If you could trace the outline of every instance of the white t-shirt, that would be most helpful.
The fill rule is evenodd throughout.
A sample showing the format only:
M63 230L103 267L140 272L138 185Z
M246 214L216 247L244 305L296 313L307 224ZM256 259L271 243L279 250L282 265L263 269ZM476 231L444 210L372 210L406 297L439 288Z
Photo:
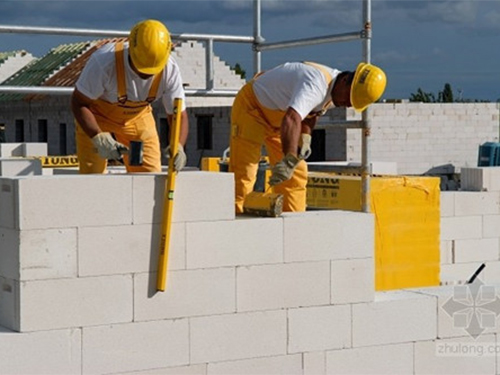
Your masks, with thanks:
M329 72L332 78L332 82L328 86L326 78L321 70L313 66L307 64L296 62L292 63L285 63L267 71L256 79L253 84L254 92L260 104L269 109L286 111L290 107L297 111L303 120L310 112L320 111L323 107L331 98L331 91L336 78L341 71L322 65L325 70Z
M83 94L92 100L101 99L111 103L117 103L118 92L117 91L117 78L115 58L115 43L109 43L104 45L92 54L76 83L76 88ZM186 108L185 103L185 94L182 83L182 79L178 65L171 55L163 71L163 75L159 85L156 98L161 98L167 114L173 114L173 102L175 98L179 98L183 99L183 110ZM124 42L124 68L126 80L127 99L131 101L146 101L154 76L145 80L139 77L130 66L128 62L128 42Z

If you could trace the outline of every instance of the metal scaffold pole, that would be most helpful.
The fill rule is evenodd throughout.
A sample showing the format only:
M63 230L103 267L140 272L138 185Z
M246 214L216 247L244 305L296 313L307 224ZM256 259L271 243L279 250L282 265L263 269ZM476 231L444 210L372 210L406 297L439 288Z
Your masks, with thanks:
M362 128L361 163L361 181L362 189L361 193L362 203L362 212L370 212L370 177L371 173L370 160L370 146L371 124L371 118L370 109L369 107L364 111L362 113ZM371 37L372 33L371 24L371 0L363 0L363 21L364 27L362 43L363 55L363 60L367 63L371 63Z
M254 36L253 49L253 58L254 56L253 63L254 75L261 71L261 52L258 47L260 43L262 43L263 39L261 35L261 0L254 0L254 33L253 38Z

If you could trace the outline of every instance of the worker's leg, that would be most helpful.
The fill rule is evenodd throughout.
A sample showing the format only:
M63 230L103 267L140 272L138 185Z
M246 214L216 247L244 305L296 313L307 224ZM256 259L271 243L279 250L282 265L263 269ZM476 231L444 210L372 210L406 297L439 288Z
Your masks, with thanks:
M236 213L243 213L243 205L245 197L253 190L257 175L258 165L261 155L261 145L257 143L236 136L231 138L230 146L229 171L234 173L235 183L235 209Z
M252 192L256 180L258 165L261 155L261 150L264 134L264 128L260 122L259 113L253 106L253 94L248 83L240 92L235 99L232 109L231 116L231 130L229 164L229 171L234 173L235 183L235 209L236 213L242 213L244 200L247 195Z
M306 196L307 174L307 164L302 159L297 166L291 179L275 186L273 192L283 194L284 199L283 208L283 212L298 212L305 211L306 207ZM273 166L284 157L282 150L281 139L277 133L266 135L265 143L271 166Z
M98 155L97 151L93 145L91 140L89 136L84 132L78 123L76 123L76 141L77 155L79 163L79 173L83 174L100 173L106 172L107 160L103 159Z

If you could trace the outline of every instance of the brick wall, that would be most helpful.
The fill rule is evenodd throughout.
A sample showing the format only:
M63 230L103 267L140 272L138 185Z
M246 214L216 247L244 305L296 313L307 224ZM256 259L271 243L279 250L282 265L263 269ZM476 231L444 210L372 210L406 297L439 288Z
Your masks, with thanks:
M421 174L427 172L431 168L450 164L457 168L477 166L478 148L480 144L488 141L495 142L499 141L500 107L495 103L460 103L438 104L408 103L398 103L396 104L376 104L371 107L373 115L371 146L371 159L375 161L396 161L398 165L398 171L402 174ZM360 132L356 130L348 130L347 147L347 154L348 160L359 161L361 149ZM347 117L356 118L352 110Z
M478 149L479 145L488 141L498 142L500 127L499 107L497 103L443 104L400 103L396 104L376 104L372 106L373 119L372 124L372 135L370 139L371 157L372 161L396 162L399 174L422 174L435 167L450 166L458 171L462 167L472 167L477 165ZM189 166L199 166L200 158L204 156L220 156L229 145L230 114L232 98L195 98L187 97L190 126L190 136L187 149ZM75 152L73 118L69 110L69 98L61 97L44 101L0 103L0 123L6 124L7 142L15 142L15 120L20 119L24 120L26 142L38 142L38 119L47 119L49 127L49 154L59 155L59 124L67 123L68 150L70 154ZM334 128L325 125L326 139L325 155L327 160L338 160L361 161L361 132L356 129L349 130ZM201 115L212 115L213 136L212 141L214 147L210 150L200 150L197 146L197 118ZM338 108L332 110L322 119L322 123L337 120L355 120L361 117L352 110ZM162 108L156 103L155 111L158 127L161 119L166 117ZM214 106L207 106L209 100L220 101ZM196 101L204 105L195 106ZM223 107L218 105L225 101Z
M374 293L374 217L370 214L341 211L317 211L284 215L277 218L234 217L233 182L231 175L205 172L181 172L177 180L167 292L155 292L158 248L165 175L51 176L0 178L0 326L0 374L50 373L55 374L197 374L202 375L242 373L257 374L412 373L498 373L495 354L482 356L452 356L438 353L439 345L495 345L499 329L490 328L474 341L463 328L453 326L453 320L441 307L453 294L452 286Z

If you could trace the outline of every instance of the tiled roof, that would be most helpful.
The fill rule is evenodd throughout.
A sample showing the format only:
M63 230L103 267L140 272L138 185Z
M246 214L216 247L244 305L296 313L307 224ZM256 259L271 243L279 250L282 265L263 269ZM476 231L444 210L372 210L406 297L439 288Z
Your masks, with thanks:
M46 55L32 62L0 84L0 85L17 86L73 87L85 65L93 52L104 44L127 39L125 38L109 38L105 39L61 45L53 49ZM181 70L184 80L191 87L198 87L203 88L205 84L205 64L206 55L203 47L200 43L186 42L176 46L173 51L177 54L176 59L182 61ZM222 88L233 87L239 88L246 82L217 57L214 61L215 74L218 78L216 84ZM0 102L19 100L31 100L44 98L49 95L33 94L0 94Z
M61 45L49 51L48 54L34 61L0 84L0 85L17 86L40 86L57 71L68 64L84 51L93 45L92 41ZM26 96L23 94L1 94L0 101L17 100L21 99Z
M0 52L0 64L1 64L5 61L10 57L12 57L19 53L23 52L21 51L10 51L6 52Z
M41 86L58 87L74 87L77 80L80 74L91 55L99 48L103 45L111 42L115 42L121 39L125 41L125 38L113 38L111 39L106 39L94 41L90 44L90 48L87 48L81 55L77 55L70 63L42 83ZM28 95L25 99L40 99L45 97L47 95Z

